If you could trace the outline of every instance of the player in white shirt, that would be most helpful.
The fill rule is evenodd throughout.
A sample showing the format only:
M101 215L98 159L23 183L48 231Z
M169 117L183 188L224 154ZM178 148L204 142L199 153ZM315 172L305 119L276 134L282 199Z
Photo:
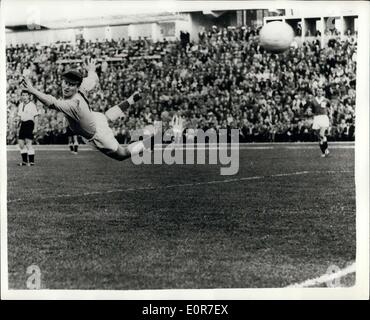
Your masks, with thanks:
M103 153L112 158L121 161L130 158L133 154L138 154L145 150L149 150L153 148L154 141L158 141L153 136L157 133L152 130L150 138L135 142L125 147L120 145L114 136L113 132L108 124L108 120L113 120L117 119L123 115L127 108L140 98L140 94L136 92L126 100L108 110L105 114L92 111L86 98L86 94L94 89L97 85L99 81L98 77L95 71L95 63L94 59L90 59L89 63L85 66L88 72L88 76L84 79L78 71L72 70L68 71L62 75L62 87L63 99L57 99L53 96L42 93L33 87L30 81L23 79L21 84L24 90L28 91L38 99L46 106L57 110L64 113L71 129L75 134L80 135L83 139L91 144ZM175 123L182 131L182 121Z
M68 145L71 153L75 155L79 154L78 153L79 142L78 141L78 136L75 134L73 132L68 125L67 123L66 125L66 120L65 117L63 122L64 126L66 126L66 134L68 141Z
M21 102L18 108L18 115L19 119L20 127L18 138L18 143L22 159L22 162L18 165L23 166L33 166L35 163L35 151L32 145L34 136L34 134L37 130L38 122L38 111L35 103L32 101L31 96L27 91L22 90L21 97Z

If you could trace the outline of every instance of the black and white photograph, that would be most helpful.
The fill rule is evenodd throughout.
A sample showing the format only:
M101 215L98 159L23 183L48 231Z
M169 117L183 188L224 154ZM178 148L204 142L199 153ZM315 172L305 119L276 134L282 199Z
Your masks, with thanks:
M369 3L364 1L105 1L1 0L1 180L1 293L5 299L369 299Z

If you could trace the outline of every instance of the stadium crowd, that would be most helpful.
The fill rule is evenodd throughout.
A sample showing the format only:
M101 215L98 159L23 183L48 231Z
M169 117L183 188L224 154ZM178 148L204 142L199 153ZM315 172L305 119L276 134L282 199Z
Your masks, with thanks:
M19 82L22 76L30 77L37 88L61 98L61 73L71 67L82 70L82 59L91 55L100 61L97 71L101 86L89 96L91 107L97 111L104 111L126 98L137 89L141 89L144 98L128 111L128 116L111 124L120 143L130 142L130 132L156 121L162 121L167 127L174 111L185 117L189 135L196 133L196 129L240 128L240 139L247 142L272 141L312 141L316 139L311 129L312 117L310 101L317 88L323 87L331 103L329 116L332 124L329 134L330 140L353 140L355 135L356 37L346 37L345 41L334 37L321 49L319 38L314 37L299 47L295 42L289 50L279 55L267 53L258 44L258 30L244 27L213 28L199 34L199 42L195 43L188 40L152 42L148 39L86 42L82 40L75 45L64 43L56 43L50 46L30 45L6 46L7 68L7 91L8 117L7 144L15 144L17 131L17 107L20 99ZM47 108L39 107L40 114L36 143L65 143L66 124L61 114Z

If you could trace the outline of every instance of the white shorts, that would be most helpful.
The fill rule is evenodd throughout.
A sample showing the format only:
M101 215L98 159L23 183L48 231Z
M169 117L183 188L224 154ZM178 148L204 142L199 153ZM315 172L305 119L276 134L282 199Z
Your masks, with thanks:
M314 116L313 122L312 129L316 130L320 129L324 129L329 128L329 117L326 115L316 115L318 116Z
M104 153L108 153L117 151L119 144L115 137L111 128L109 127L107 119L105 115L101 113L97 112L92 112L95 118L96 130L95 135L89 140L85 139L88 143L92 145Z

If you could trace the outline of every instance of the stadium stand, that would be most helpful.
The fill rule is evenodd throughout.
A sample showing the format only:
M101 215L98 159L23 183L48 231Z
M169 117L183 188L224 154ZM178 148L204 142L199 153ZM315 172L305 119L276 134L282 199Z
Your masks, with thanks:
M67 43L56 43L50 46L30 45L6 46L7 68L7 115L8 119L7 144L15 144L17 131L17 108L20 97L18 82L23 75L31 78L38 88L56 96L60 96L60 76L65 69L73 67L82 70L82 58L89 56L95 57L101 62L98 71L101 86L89 98L92 108L97 111L103 111L121 101L137 89L142 89L145 98L132 108L127 117L111 124L120 143L130 142L130 132L147 124L160 120L167 125L174 111L186 117L186 129L198 129L240 128L240 140L244 142L313 141L315 137L311 129L311 119L310 96L318 86L322 86L331 102L330 113L331 125L329 139L342 141L355 140L356 56L357 41L355 34L342 39L334 38L322 49L318 37L292 48L283 54L278 55L267 53L257 43L258 30L247 27L237 27L219 28L215 27L199 34L199 43L192 43L186 35L179 41L166 41L156 42L146 39L86 42L82 39L74 46ZM65 126L62 115L40 106L40 118L36 144L51 144L66 143Z

